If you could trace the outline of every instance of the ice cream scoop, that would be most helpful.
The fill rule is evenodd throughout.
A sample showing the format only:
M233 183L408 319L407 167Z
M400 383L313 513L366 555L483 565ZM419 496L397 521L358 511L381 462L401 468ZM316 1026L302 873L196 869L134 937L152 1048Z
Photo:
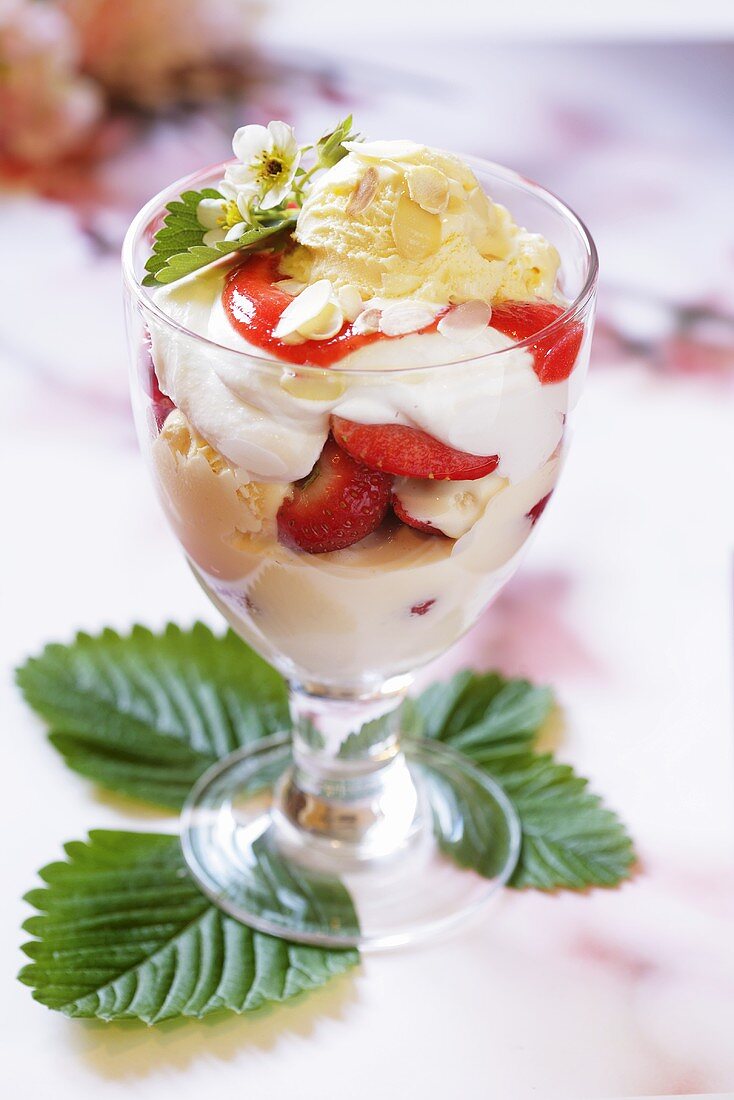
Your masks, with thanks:
M334 287L355 286L365 298L414 298L443 305L475 300L552 298L559 261L557 250L542 237L517 226L507 210L487 197L471 169L453 154L408 141L348 142L349 154L315 182L302 207L295 232L297 245L282 261L281 272L306 284L327 278Z

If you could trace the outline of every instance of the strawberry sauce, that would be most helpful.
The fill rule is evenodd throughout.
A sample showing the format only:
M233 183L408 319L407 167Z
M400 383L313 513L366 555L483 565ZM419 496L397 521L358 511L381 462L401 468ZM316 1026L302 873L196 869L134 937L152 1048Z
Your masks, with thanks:
M302 344L289 344L273 336L273 332L284 310L293 298L272 284L284 277L278 271L279 256L274 253L261 253L251 257L228 274L223 293L223 303L228 317L234 328L250 343L281 359L295 364L330 367L350 353L379 340L392 339L381 333L361 334L353 333L351 322L346 322L338 334L327 340L308 340ZM420 331L435 330L437 319Z
M231 270L226 278L223 294L225 312L234 328L251 344L286 362L328 368L347 355L378 340L392 339L383 333L357 334L350 322L345 322L338 334L328 340L307 340L300 344L289 344L273 335L281 315L293 298L273 284L282 278L278 270L279 253L266 252L253 255ZM564 381L573 369L583 335L583 325L575 323L566 326L549 338L540 338L531 345L535 371L542 384ZM494 305L490 325L516 341L527 340L558 319L563 310L559 305L546 302L501 302ZM419 331L424 332L435 330L439 317Z
M283 277L278 271L279 255L272 253L255 254L227 275L223 295L223 305L232 325L248 342L283 360L301 365L329 367L349 353L385 337L381 333L367 334L354 334L350 323L346 322L339 334L327 340L309 340L302 344L289 344L273 336L273 332L284 310L292 302L293 298L272 284Z

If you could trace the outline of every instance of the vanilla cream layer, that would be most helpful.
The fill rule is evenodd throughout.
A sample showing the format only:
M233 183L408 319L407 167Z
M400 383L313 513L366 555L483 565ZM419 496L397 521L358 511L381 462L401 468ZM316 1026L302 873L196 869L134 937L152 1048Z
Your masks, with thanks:
M276 500L247 497L231 471L219 469L200 448L176 445L177 436L165 430L151 446L159 492L169 518L201 582L235 628L285 674L325 681L362 683L414 669L450 646L474 621L516 569L520 549L533 528L528 513L555 485L560 465L556 455L523 481L504 484L491 496L470 530L456 541L424 535L398 523L391 529L382 528L350 549L315 556L291 550L277 541L273 515L285 486L269 488Z

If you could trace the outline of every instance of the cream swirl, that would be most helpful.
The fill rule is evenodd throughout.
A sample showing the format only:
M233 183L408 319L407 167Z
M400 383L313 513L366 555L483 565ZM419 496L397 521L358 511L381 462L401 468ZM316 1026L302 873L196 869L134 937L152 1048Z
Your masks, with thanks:
M267 361L232 326L221 303L225 271L215 266L155 291L156 305L177 325L152 324L152 353L161 386L205 440L257 481L294 481L309 474L327 438L331 413L365 424L394 423L420 428L445 444L477 455L499 454L498 473L512 482L523 480L546 462L562 437L564 416L578 387L573 380L541 386L533 368L532 354L490 327L460 345L438 332L418 333L375 342L349 354L336 367L314 372ZM453 362L459 353L465 361Z

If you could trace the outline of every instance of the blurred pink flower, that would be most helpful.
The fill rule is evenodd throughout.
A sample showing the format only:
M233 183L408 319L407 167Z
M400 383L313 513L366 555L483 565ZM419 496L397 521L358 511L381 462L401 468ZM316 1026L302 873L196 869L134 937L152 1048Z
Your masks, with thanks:
M53 161L80 147L87 139L101 114L102 100L94 82L77 73L78 52L75 32L67 17L53 5L32 0L0 0L0 158L28 164L39 164Z
M212 98L241 83L254 24L262 8L256 0L86 0L60 0L61 7L73 22L81 40L83 68L103 85L114 98L148 108L160 107L185 99L200 101Z

